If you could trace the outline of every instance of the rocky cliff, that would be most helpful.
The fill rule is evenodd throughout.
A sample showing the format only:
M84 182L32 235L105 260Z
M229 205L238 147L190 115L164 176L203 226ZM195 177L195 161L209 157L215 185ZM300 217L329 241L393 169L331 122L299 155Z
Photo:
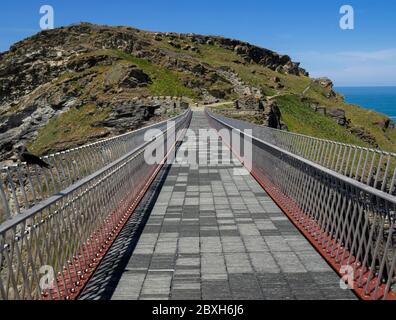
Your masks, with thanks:
M167 114L166 108L160 108L160 112L154 112L159 101L148 97L162 95L162 100L171 99L163 96L184 96L209 102L229 97L240 86L233 81L234 74L227 73L191 54L200 55L199 45L215 46L235 52L244 63L256 63L277 71L298 75L307 73L286 56L236 40L219 37L202 36L193 34L151 33L128 27L109 27L85 23L41 32L34 36L13 45L8 52L1 53L0 59L0 161L12 156L14 147L21 143L28 144L39 153L54 151L91 140L132 129L142 125L153 117ZM65 131L63 138L53 139L49 137L37 144L36 140L52 120L73 109L78 110L75 117L92 118L87 125L91 129L88 135L71 137L67 134L74 129L71 123L63 129L65 115L59 129Z
M229 101L251 97L264 99L295 95L302 104L307 97L320 106L344 104L342 98L333 91L331 81L310 79L308 73L289 57L242 41L216 36L206 36L194 34L162 33L144 31L128 27L112 27L83 23L57 29L44 31L13 45L9 51L0 54L0 160L10 159L14 154L14 148L20 144L27 144L31 151L41 154L57 151L136 128L151 121L155 121L177 114L181 101L209 103L222 100ZM281 126L280 114L288 110L271 104L263 113L263 125L269 118L274 126ZM377 118L377 123L383 123L387 119Z

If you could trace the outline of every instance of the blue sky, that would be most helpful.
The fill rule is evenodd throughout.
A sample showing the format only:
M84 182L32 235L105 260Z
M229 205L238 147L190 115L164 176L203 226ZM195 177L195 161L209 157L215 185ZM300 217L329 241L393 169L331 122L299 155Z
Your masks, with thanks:
M338 86L351 85L396 85L396 0L327 0L323 1L315 0L245 0L241 1L231 0L201 0L197 1L179 0L79 0L47 0L43 1L29 0L2 0L0 6L0 51L8 50L11 44L39 31L40 6L46 4L54 6L56 27L84 21L112 25L126 25L153 31L170 31L220 35L241 39L291 56L294 60L298 61L314 76L329 76ZM340 7L345 4L353 5L355 13L355 30L343 30L339 29Z

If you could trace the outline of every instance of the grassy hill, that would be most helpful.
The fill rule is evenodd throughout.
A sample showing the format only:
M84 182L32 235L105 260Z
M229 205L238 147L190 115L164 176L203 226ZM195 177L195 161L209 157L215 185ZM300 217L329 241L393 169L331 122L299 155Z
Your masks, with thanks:
M0 160L8 158L17 143L29 144L31 151L41 154L60 150L139 127L147 122L166 117L175 113L165 110L159 115L147 114L143 108L150 108L150 97L166 96L187 98L194 102L207 103L218 101L232 101L244 95L244 91L259 92L263 99L276 101L281 113L281 120L290 131L344 142L396 151L396 129L385 115L345 103L343 97L333 91L331 81L322 81L310 78L307 72L287 56L237 40L214 36L204 36L192 34L154 33L127 27L109 27L84 23L82 24L45 31L16 44L7 52L0 54L0 79L3 84L0 89ZM346 123L339 125L335 119L315 110L315 106L329 110L342 109L345 113ZM115 125L120 109L125 110L125 106L132 109L129 122L123 122L122 127ZM236 111L234 117L241 117ZM250 116L245 119L255 121Z

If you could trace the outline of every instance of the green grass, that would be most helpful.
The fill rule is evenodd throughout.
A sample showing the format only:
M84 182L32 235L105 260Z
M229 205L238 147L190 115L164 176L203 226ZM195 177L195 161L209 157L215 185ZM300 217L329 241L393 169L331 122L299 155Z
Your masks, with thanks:
M205 44L199 46L200 52L199 56L201 60L209 64L216 66L226 66L237 65L234 61L238 61L243 64L243 59L231 51L217 46L218 45L211 45Z
M320 138L365 146L368 145L350 133L343 127L339 125L332 119L316 112L307 104L302 103L296 96L288 95L290 96L282 96L275 98L278 104L282 115L282 120L287 126L290 131L302 134L313 136Z
M124 60L132 63L136 65L142 69L145 73L149 75L153 83L148 86L148 88L151 94L157 96L182 96L189 97L193 99L197 99L197 92L191 89L184 86L180 80L181 74L174 71L169 70L163 67L153 64L147 60L136 57L118 50L111 50L114 54Z
M192 46L199 48L199 45L191 41L186 40L172 39L169 38L164 36L161 41L155 41L155 45L156 44L160 47L168 50L182 54L186 54L191 56L194 57L200 57L199 52L195 51L187 50L182 49L183 46L189 45ZM181 46L181 48L177 48L168 43L168 41L172 41L173 43L178 44Z
M106 109L98 109L94 104L88 104L78 109L72 108L56 117L50 120L48 124L44 128L40 129L37 137L34 142L28 145L29 150L34 153L41 155L57 151L86 143L97 136L106 131L106 129L92 126L94 124L105 119L108 115L110 111Z
M39 130L38 135L28 146L30 151L36 154L41 155L66 149L89 142L100 136L108 130L105 128L94 127L93 124L103 120L109 115L111 109L99 109L93 104L87 104L78 109L72 108L65 112L50 120L46 126ZM122 59L119 63L132 63L140 68L151 77L152 83L146 88L140 88L138 89L155 96L185 96L193 99L197 97L197 93L193 90L185 87L180 80L180 76L177 72L169 70L163 67L155 65L144 59L141 59L117 50L99 50L97 54L106 54L116 56ZM67 80L70 85L80 92L80 96L88 95L93 91L98 92L98 96L104 95L102 88L105 74L111 67L107 66L97 66L81 72L68 72L61 75L56 81L58 84ZM96 70L97 74L96 80L86 88L78 88L78 80L82 75Z
M215 106L216 107L212 107L210 108L215 110L218 109L227 109L234 110L235 106L233 102L223 102L225 103L220 103Z
M265 95L270 96L277 94L277 90L270 87L276 85L271 79L275 77L279 78L281 83L284 87L281 91L282 94L301 94L311 83L311 89L307 91L307 96L319 101L327 106L328 100L324 95L325 91L319 84L313 82L309 77L278 73L264 66L257 64L245 64L243 59L232 51L213 45L203 45L199 47L201 51L200 58L207 63L216 66L228 66L235 70L243 81L257 87L261 88Z
M377 124L387 118L387 116L381 113L359 107L359 106L347 104L343 104L342 108L346 110L346 116L351 119L352 123L356 126L362 127L366 129L375 137L376 141L381 149L388 151L396 152L396 129L388 129L384 132Z
M349 132L347 128L340 126L332 119L315 112L310 108L309 103L302 103L298 96L309 86L304 96L315 102L329 108L343 108L346 112L346 117L351 120L351 126L364 127L375 139L382 150L396 151L396 129L389 129L384 132L376 123L384 120L386 116L382 114L344 103L339 97L330 99L326 97L326 90L308 77L278 73L264 66L253 63L245 63L243 59L232 51L220 47L216 45L202 45L176 40L172 40L181 44L191 44L199 48L199 52L193 52L175 48L167 43L168 39L164 38L161 42L153 41L153 45L179 54L183 53L190 56L197 63L206 63L214 67L227 66L233 69L245 83L259 88L268 96L275 96L282 113L282 120L288 127L290 131L322 138L366 146L367 144ZM186 87L182 81L189 76L184 73L169 69L118 50L98 50L93 54L107 54L121 59L118 63L135 64L149 75L152 81L147 87L139 88L123 93L124 95L185 96L194 100L199 99L199 91ZM56 124L63 130L64 124L51 121L39 135L32 145L33 150L41 154L57 147L57 143L66 145L69 138L71 143L84 141L84 135L91 133L95 134L100 129L91 127L88 122L96 119L86 120L87 124L80 129L72 127L71 123L76 111L71 110L60 117L69 122L68 135L64 132L57 133ZM78 79L84 74L78 73L65 73L58 78L57 82L69 81L71 87L75 88L84 97L96 91L98 97L106 101L108 93L103 91L102 85L105 74L112 66L98 66L83 72L87 73L96 71L98 75L94 83L86 88L78 88ZM220 81L205 84L207 90L218 89L226 91L229 87L229 83ZM280 89L274 89L276 84L272 79L277 76L284 87ZM233 92L226 95L225 100L233 100L239 97ZM256 118L243 115L239 118L245 117L247 121L258 122ZM102 111L98 111L98 119L102 116Z
M268 96L277 95L276 99L279 103L282 114L282 119L287 125L290 131L338 141L366 146L367 144L352 134L344 127L338 125L335 121L330 118L317 113L312 110L307 103L303 103L297 98L309 85L309 89L305 93L305 97L309 98L323 106L330 108L343 108L346 112L346 117L351 120L351 126L362 127L366 129L375 139L381 149L392 151L396 151L396 129L389 129L384 132L376 123L384 120L387 116L371 110L366 110L357 106L347 104L339 97L327 98L325 89L308 77L279 73L257 64L243 64L243 59L233 52L219 47L215 45L200 45L201 55L201 59L205 62L215 66L228 66L235 70L243 81L261 89ZM284 88L280 90L275 90L270 87L275 85L271 79L277 76ZM254 118L245 120L256 122Z

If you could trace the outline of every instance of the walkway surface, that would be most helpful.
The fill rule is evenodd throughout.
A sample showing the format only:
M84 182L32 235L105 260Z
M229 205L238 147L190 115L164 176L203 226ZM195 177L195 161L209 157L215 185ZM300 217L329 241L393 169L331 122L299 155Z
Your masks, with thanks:
M338 276L300 233L264 191L252 176L243 174L244 170L239 162L228 164L205 164L191 165L184 160L180 163L168 165L161 174L162 182L156 185L157 193L144 201L144 205L121 234L82 295L83 299L308 299L356 299L351 292L340 288ZM185 148L193 148L202 160L210 151L201 150L202 143L187 137L177 152L178 159L183 159ZM194 111L190 128L196 132L200 128L208 128L209 124L203 111ZM217 136L214 142L226 149Z

